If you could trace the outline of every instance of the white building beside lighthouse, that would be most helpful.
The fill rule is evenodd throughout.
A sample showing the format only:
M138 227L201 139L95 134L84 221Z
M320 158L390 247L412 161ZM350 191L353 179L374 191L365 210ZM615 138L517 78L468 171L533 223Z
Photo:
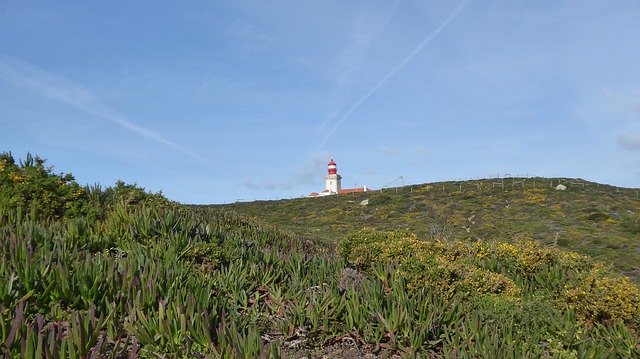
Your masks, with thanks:
M320 192L313 192L308 195L308 197L319 197L331 195L339 195L352 193L367 192L372 191L365 186L360 188L342 189L341 184L342 176L337 173L337 165L332 158L327 166L327 175L324 176L324 190Z

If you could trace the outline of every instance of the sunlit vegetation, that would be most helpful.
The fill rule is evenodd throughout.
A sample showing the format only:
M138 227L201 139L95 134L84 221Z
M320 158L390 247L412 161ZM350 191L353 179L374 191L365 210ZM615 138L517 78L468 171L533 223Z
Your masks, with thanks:
M489 179L460 182L443 182L386 189L368 194L353 194L341 196L274 201L242 202L221 206L253 217L265 223L270 223L317 242L324 242L328 248L335 247L339 241L351 232L366 228L371 228L383 231L407 230L421 238L436 238L445 240L513 242L522 239L533 240L545 245L566 249L588 255L614 267L617 271L640 283L640 189L626 189L570 178L520 178L499 180ZM562 191L554 189L559 184L565 184L568 190ZM361 206L360 201L369 198L368 206Z
M113 188L80 187L67 175L55 174L40 161L41 173L28 180L25 174L17 192L15 182L5 182L11 172L21 176L31 162L17 164L4 154L1 171L0 232L0 350L5 357L70 358L101 357L257 358L352 357L495 358L599 358L640 356L639 286L593 258L521 237L510 242L457 238L451 224L443 223L435 233L423 235L400 229L385 231L365 229L320 242L219 208L182 206L134 185L118 182ZM46 204L35 192L51 179L56 183ZM23 202L11 202L16 193L22 193ZM339 243L337 251L325 244ZM45 208L53 204L67 210ZM390 194L387 205L396 199ZM397 216L406 215L398 207Z

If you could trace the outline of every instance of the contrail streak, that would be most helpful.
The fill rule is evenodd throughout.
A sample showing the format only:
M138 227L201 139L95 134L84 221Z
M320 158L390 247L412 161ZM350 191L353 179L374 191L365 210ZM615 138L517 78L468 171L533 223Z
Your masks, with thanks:
M354 48L357 55L356 57L360 57L358 53L365 50L369 45L378 32L378 30L370 32L365 40L356 41L350 46L343 50L341 57L347 52L354 52ZM349 63L348 66L344 66L345 61L341 60L341 67L345 67L339 77L348 77L347 86L351 86L351 76L357 69L359 65L359 60L355 63ZM380 27L380 31L381 31L387 28L393 19L399 6L400 0L396 0L391 11L386 20ZM318 128L320 129L324 129L326 125L334 119L339 113L340 108L325 118ZM345 99L340 99L341 107ZM344 87L344 84L340 85Z
M355 103L330 131L319 146L317 147L316 152L320 150L330 139L338 128L351 116L354 111L358 108L374 94L389 80L400 70L404 67L426 46L461 12L470 0L463 0L457 7L444 21L441 25L432 32L411 52L385 75L368 93Z
M29 64L25 61L0 54L0 76L18 85L29 89L54 100L95 116L108 120L122 127L146 138L165 145L199 160L207 160L196 153L168 140L155 131L139 126L121 114L111 109L102 106L88 93L79 86L63 79L56 75Z

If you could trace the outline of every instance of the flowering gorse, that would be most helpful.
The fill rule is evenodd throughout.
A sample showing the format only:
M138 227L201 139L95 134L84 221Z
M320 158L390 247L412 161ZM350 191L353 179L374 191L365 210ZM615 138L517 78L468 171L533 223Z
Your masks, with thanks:
M338 245L338 252L358 268L365 269L378 263L390 262L395 263L398 274L407 279L408 290L427 290L450 298L457 297L476 299L487 297L489 301L502 298L521 303L524 296L546 301L561 310L568 305L581 320L589 325L596 323L624 323L634 329L640 329L640 287L626 278L613 273L601 264L581 254L543 245L533 240L519 239L513 243L485 241L477 241L472 243L457 241L423 240L405 231L381 232L366 229L352 234Z

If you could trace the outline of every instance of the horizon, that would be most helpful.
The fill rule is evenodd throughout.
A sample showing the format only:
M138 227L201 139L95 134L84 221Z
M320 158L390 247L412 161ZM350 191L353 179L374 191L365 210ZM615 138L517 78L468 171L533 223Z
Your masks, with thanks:
M80 184L111 186L119 179L185 204L226 204L244 198L267 200L298 198L322 189L327 162L334 157L345 188L368 186L377 190L402 175L407 185L476 178L497 174L574 178L626 188L640 188L640 51L639 2L623 1L618 3L551 1L529 3L462 1L451 2L375 1L360 5L338 2L322 4L230 2L203 4L162 1L149 8L141 3L27 3L9 0L0 4L0 135L1 151L11 151L16 159L23 159L28 152L46 159L56 172L72 173Z
M514 175L506 174L502 175L496 174L494 175L471 178L450 179L419 183L410 183L378 188L370 188L367 184L368 192L366 193L371 193L389 191L396 189L409 188L424 186L446 184L453 184L455 190L459 184L467 182L496 180L500 179L504 180L511 179L517 180L521 179L528 180L573 180L582 181L577 183L579 184L583 182L589 185L607 186L623 190L640 190L640 187L630 187L616 186L615 184L595 182L585 178L559 177L543 177L532 175ZM225 205L237 203L266 202L294 200L309 199L316 200L321 200L326 197L321 196L317 197L309 197L308 194L302 196L283 198L238 198L233 201L219 203L201 204L183 203L189 205ZM561 184L566 186L568 190L579 185L567 181L566 183L558 182L557 185ZM514 189L519 189L521 184L519 183L512 185L505 181L505 192L510 185ZM358 193L352 193L335 196L346 197L354 195L364 195L363 191Z

